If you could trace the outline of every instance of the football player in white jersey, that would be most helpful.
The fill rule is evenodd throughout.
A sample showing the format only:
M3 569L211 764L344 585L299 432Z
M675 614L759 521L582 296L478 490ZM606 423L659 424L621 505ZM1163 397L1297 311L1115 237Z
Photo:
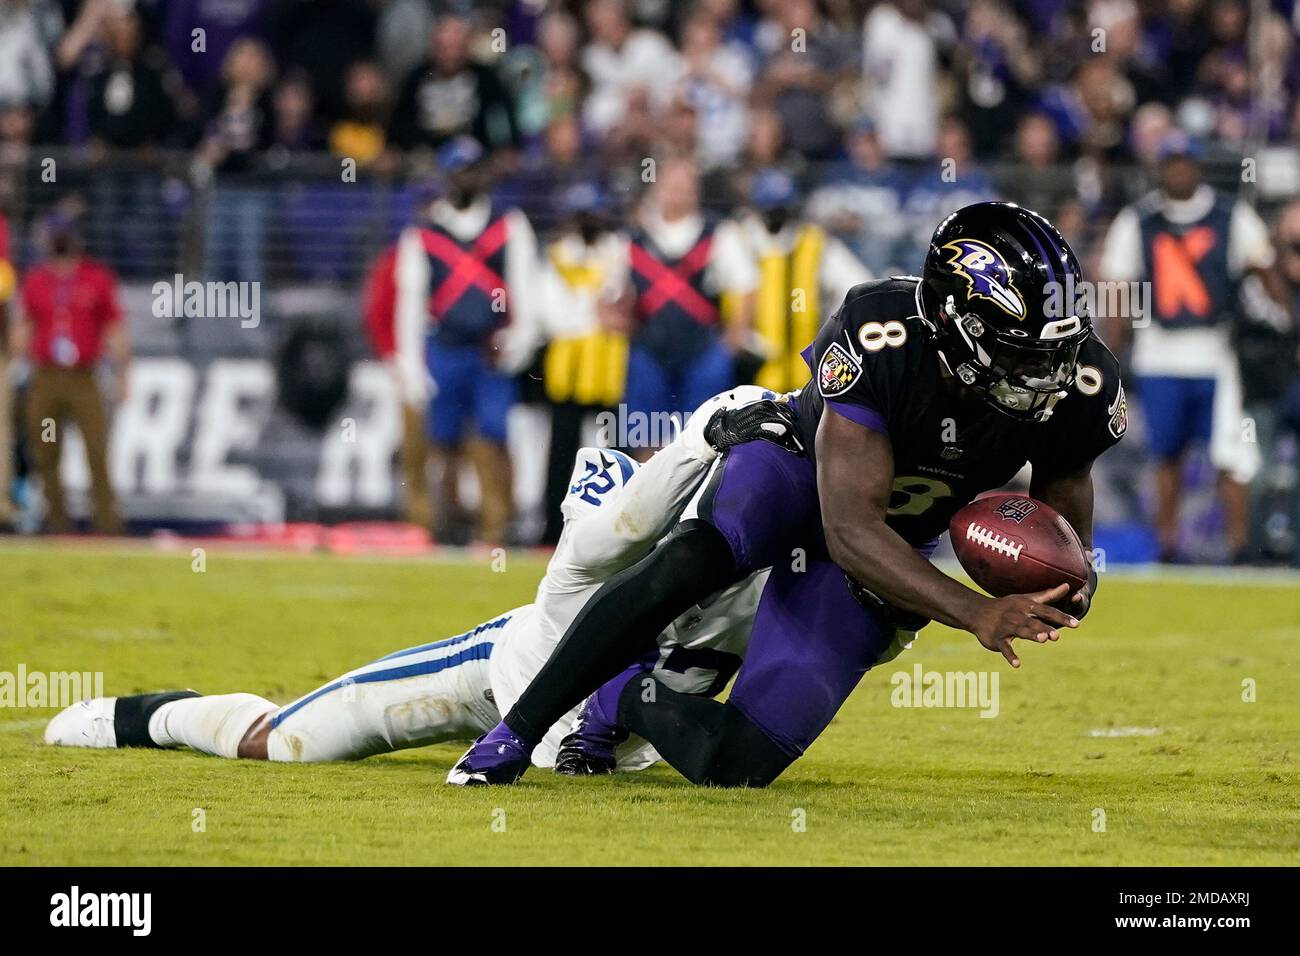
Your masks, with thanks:
M698 409L678 438L641 466L619 451L589 448L580 451L563 509L566 524L533 603L508 611L458 636L394 652L328 683L283 708L248 692L210 696L187 691L87 700L66 709L50 721L45 736L47 744L104 748L184 746L221 757L305 762L355 759L434 743L475 738L493 727L537 673L584 604L606 579L642 559L673 526L720 452L738 443L762 437L800 451L788 406L758 387L742 386L712 398ZM678 693L717 694L740 665L767 572L762 570L677 617L660 635L657 655L642 665ZM532 757L537 766L553 766L560 743L572 728L577 707L555 725ZM641 769L659 759L651 747L634 738L618 749L618 769Z

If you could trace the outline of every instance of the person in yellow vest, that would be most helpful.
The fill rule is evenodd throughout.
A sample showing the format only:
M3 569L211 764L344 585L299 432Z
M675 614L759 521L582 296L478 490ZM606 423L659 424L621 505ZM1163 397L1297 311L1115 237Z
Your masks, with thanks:
M760 273L754 313L754 331L761 343L754 349L765 357L753 384L783 393L804 386L809 379L809 369L799 353L813 341L823 321L840 305L849 289L874 277L841 241L798 215L799 193L793 177L785 171L771 168L758 172L751 187L750 202L753 212L742 221L743 236Z
M545 249L540 288L540 319L548 343L543 364L543 385L552 409L552 429L548 453L545 543L557 542L563 522L560 506L566 494L575 456L582 444L583 427L600 411L613 409L623 398L628 364L628 333L631 327L633 302L628 280L626 236L614 228L612 196L597 182L577 182L560 194L557 208L563 219L560 233Z

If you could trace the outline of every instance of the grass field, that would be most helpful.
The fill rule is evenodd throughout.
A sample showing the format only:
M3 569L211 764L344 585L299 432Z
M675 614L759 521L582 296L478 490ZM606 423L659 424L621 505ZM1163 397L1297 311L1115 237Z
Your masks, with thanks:
M1024 668L1013 672L968 636L930 627L911 651L869 675L817 745L767 791L694 789L666 766L619 778L576 781L533 770L518 787L457 791L441 783L462 745L447 745L351 764L296 766L226 761L185 752L68 750L40 744L49 709L0 708L0 864L1085 864L1295 864L1300 862L1300 665L1300 578L1105 578L1096 612L1058 645L1023 649ZM0 547L0 671L102 671L108 695L187 686L211 693L244 690L285 702L339 673L394 649L458 632L531 597L544 563L534 557L511 556L505 572L493 572L487 559L412 561L241 555L210 551L205 573L192 572L189 550L164 553L16 542ZM987 720L971 709L908 709L891 706L890 675L920 662L926 670L999 672L1000 714ZM1242 701L1246 679L1253 680L1258 699ZM194 810L203 809L207 829L194 832Z

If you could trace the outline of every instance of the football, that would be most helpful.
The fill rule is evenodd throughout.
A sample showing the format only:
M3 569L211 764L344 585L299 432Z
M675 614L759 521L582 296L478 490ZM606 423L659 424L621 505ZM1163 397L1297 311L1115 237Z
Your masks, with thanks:
M952 517L949 528L953 548L961 565L980 588L995 596L1036 592L1068 583L1071 594L1086 584L1089 570L1088 558L1077 534L1067 520L1047 504L1022 494L994 494L979 498L964 507Z

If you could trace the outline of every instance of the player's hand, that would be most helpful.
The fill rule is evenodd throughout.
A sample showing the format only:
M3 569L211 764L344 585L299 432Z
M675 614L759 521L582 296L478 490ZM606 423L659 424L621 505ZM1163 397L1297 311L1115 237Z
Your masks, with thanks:
M1059 628L1076 628L1079 622L1075 616L1050 606L1050 602L1064 598L1070 588L1066 583L1055 588L1031 594L1013 595L986 600L974 616L969 629L986 649L999 653L1015 668L1020 667L1020 660L1013 650L1012 643L1015 638L1026 639L1041 643L1059 640Z
M784 399L766 399L736 408L721 409L714 413L705 427L704 437L714 449L721 453L736 445L759 439L770 441L798 455L805 454L805 446L798 433L792 408Z

